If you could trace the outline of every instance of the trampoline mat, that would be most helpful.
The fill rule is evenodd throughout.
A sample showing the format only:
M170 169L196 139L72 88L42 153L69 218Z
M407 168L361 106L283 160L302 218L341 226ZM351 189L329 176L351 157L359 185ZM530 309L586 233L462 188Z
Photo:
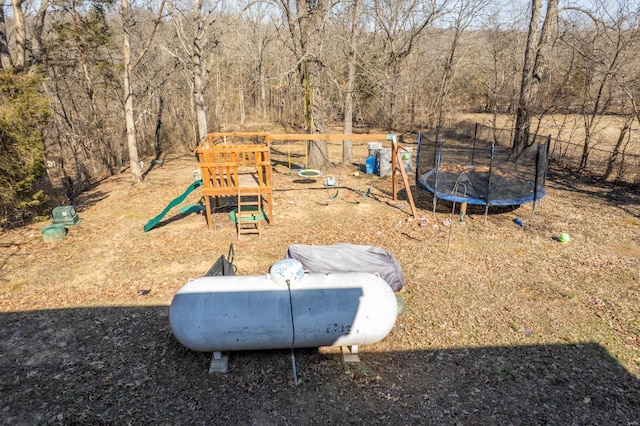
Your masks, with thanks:
M505 175L498 173L492 173L489 188L489 172L470 169L460 172L452 172L440 171L437 175L438 180L436 189L436 175L435 170L431 170L418 180L420 185L428 191L435 194L438 198L450 201L465 202L472 204L503 206L523 204L534 200L534 185L515 176ZM544 195L544 189L539 189L537 199L541 199Z

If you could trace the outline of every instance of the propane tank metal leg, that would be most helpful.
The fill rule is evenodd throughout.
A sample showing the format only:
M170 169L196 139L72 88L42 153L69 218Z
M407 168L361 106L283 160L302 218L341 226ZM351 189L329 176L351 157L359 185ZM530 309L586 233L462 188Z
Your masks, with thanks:
M342 362L346 364L347 363L359 363L360 361L358 354L358 345L354 345L350 346L341 346L342 358Z
M213 353L209 369L209 374L220 373L224 374L228 372L228 355L221 354L222 352L217 351Z

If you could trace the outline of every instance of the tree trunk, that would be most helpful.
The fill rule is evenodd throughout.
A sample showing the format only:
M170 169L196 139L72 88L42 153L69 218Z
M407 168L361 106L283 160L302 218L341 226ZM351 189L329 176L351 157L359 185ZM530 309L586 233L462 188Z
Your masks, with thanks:
M442 125L443 123L445 101L450 87L453 71L453 64L456 52L462 31L461 29L455 27L454 37L449 52L448 56L445 61L444 68L440 84L436 101L436 125Z
M244 125L246 118L245 108L244 91L242 85L242 83L240 83L238 89L238 99L239 119L239 123L242 127Z
M358 17L359 19L360 0L353 0L350 38L348 60L348 70L344 109L344 126L343 133L348 134L353 133L353 102L355 87L356 76L357 56L356 42L359 32ZM344 140L342 152L342 164L350 164L352 160L352 140Z
M399 70L399 66L398 62L394 60L393 64L390 66L391 70L391 81L389 85L389 94L388 115L388 122L387 126L390 130L395 128L395 121L397 106L398 84L401 74Z
M32 53L32 61L31 68L36 67L42 64L43 59L42 52L42 36L45 23L45 19L50 0L41 0L39 8L34 20L33 29L33 38L31 51Z
M26 59L26 26L24 14L22 8L23 0L12 0L12 8L14 16L15 44L15 54L14 63L16 70L20 71L24 70Z
M558 11L558 0L548 0L546 14L540 35L538 40L538 23L543 0L532 0L531 17L527 39L518 106L515 125L516 129L513 146L513 150L517 153L523 150L529 143L530 131L534 105L537 97L538 89L546 68L546 60L545 56L549 45L549 38L552 32Z
M457 68L455 61L458 48L460 46L463 34L480 12L488 3L484 0L470 0L468 1L462 1L456 5L458 9L455 13L454 25L452 29L453 33L453 38L450 45L448 54L445 60L444 67L436 100L436 109L435 113L436 119L436 125L443 125L446 108L445 108L447 97L451 88L452 82L454 81Z
M165 0L161 0L151 33L146 40L141 52L136 63L132 65L131 56L131 18L128 5L128 0L121 0L121 9L123 24L123 70L124 104L126 135L128 152L133 183L136 184L142 181L141 166L140 168L134 111L133 96L133 91L131 87L131 74L133 70L147 52L162 21L162 16L165 6Z
M162 153L162 142L161 137L162 121L164 106L164 99L161 94L159 98L158 111L156 117L155 134L154 141L155 155L155 159L158 160Z
M591 133L591 125L588 123L591 121L584 119L584 125L585 133L584 142L582 148L582 152L579 167L580 170L584 170L587 166L590 149Z
M128 4L128 0L121 0L121 8L123 23L123 62L124 72L123 76L124 96L124 104L126 135L130 166L132 177L132 182L135 184L142 181L141 168L140 168L137 143L133 103L133 95L131 87L130 75L131 69L131 51L130 18Z
M521 151L528 142L531 123L531 115L530 115L533 78L533 70L535 62L535 53L534 49L538 35L538 25L540 14L542 0L531 0L531 14L527 39L524 55L524 63L522 73L518 106L516 115L515 132L515 136L513 146L513 150L517 152Z
M267 77L266 75L263 62L261 59L259 67L260 87L260 98L262 115L262 120L267 121L267 108L266 85Z
M325 133L325 127L322 100L322 93L320 84L322 67L320 56L323 40L325 19L329 9L329 0L296 0L296 4L300 29L301 62L300 71L304 94L305 127L308 133ZM309 167L316 168L321 168L329 164L327 141L308 141Z
M84 80L86 94L89 100L90 119L93 123L93 127L99 132L105 128L103 117L98 108L95 86L90 68L89 60L88 56L93 52L81 42L77 44L78 52L78 58ZM101 143L98 146L99 155L103 164L109 169L110 175L114 175L121 170L116 170L114 159L109 140L105 138L100 138ZM70 13L74 26L74 31L80 34L85 30L83 18L77 10L73 9Z
M196 0L194 7L194 16L196 32L193 42L193 52L192 56L193 66L193 90L194 106L197 123L198 138L197 142L198 144L208 135L208 127L205 104L203 78L202 55L202 50L204 23L202 15L202 0Z
M307 132L312 134L325 132L324 118L321 106L321 92L316 82L320 73L320 65L317 61L311 60L303 63L303 84L305 93L304 97L305 101L305 123ZM309 162L308 167L315 168L322 168L330 164L328 153L328 146L327 141L313 141L311 140L307 142L309 156L308 159Z
M5 18L4 11L4 7L0 7L0 66L4 69L9 69L13 66L9 50L8 42L7 38Z
M608 159L607 166L603 179L606 181L610 181L613 174L614 165L623 151L622 148L623 144L628 132L630 131L633 120L633 116L627 115L624 119L623 125L618 136L616 143Z

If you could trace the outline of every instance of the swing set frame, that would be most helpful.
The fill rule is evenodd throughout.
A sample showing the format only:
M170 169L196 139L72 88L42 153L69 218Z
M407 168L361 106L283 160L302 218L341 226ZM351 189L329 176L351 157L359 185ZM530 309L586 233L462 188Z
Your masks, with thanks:
M417 218L417 212L408 178L401 161L399 161L400 150L402 150L398 142L398 134L376 133L370 134L266 134L265 139L266 143L270 145L272 141L338 141L343 140L372 141L390 141L392 145L392 185L393 201L397 200L398 186L398 173L401 176L407 195L413 216Z

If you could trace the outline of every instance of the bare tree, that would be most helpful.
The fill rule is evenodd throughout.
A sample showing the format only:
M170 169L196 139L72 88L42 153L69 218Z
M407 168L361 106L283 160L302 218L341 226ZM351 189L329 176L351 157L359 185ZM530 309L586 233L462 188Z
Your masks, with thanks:
M171 54L180 60L189 74L191 101L196 123L196 144L206 137L209 131L211 115L208 110L214 110L213 117L219 119L218 100L224 88L219 92L220 84L216 85L215 90L206 90L211 85L207 84L208 76L214 66L213 50L221 43L222 31L217 30L215 26L220 16L224 15L224 2L216 1L193 0L191 11L183 10L178 2L171 2L170 9L173 23L179 42L179 48L170 48ZM236 17L228 14L225 21L229 32L234 32ZM214 106L209 109L208 93L213 100Z
M132 180L134 184L142 181L142 177L139 159L134 111L133 92L131 85L131 76L133 70L146 53L161 22L161 18L164 10L165 0L161 0L151 34L147 40L136 61L132 63L131 44L131 34L132 20L130 12L128 0L121 0L121 11L123 34L123 79L124 105L126 136Z
M447 9L450 0L373 0L373 14L375 18L375 24L382 39L382 44L380 78L383 82L388 108L387 112L388 118L388 127L393 128L395 124L397 101L402 70L401 66L403 62L415 48L417 42L422 35Z
M137 143L136 128L134 117L134 113L133 92L131 88L131 73L132 69L131 58L131 19L128 0L121 0L121 12L123 24L123 79L124 101L124 107L127 147L128 149L130 168L132 176L132 180L134 184L142 181L141 169L139 163L139 156Z
M49 6L49 0L41 0L38 10L34 18L32 32L33 30L33 36L30 47L32 62L31 66L34 68L42 65L43 57L42 47L43 41L43 33L45 25L45 19Z
M633 99L633 93L626 91L638 84L637 65L633 52L637 52L639 41L638 13L633 3L623 1L618 3L615 10L604 4L598 4L595 10L574 9L592 24L588 25L581 21L577 21L578 29L564 35L564 41L574 49L579 59L579 63L576 67L573 84L579 92L578 104L583 123L584 135L580 165L581 170L586 168L596 132L603 115L609 112L624 113L624 108L620 108L620 99Z
M106 130L105 116L98 104L99 97L94 70L99 69L101 60L100 55L101 49L112 47L112 35L106 19L106 10L97 2L81 15L76 4L70 4L67 8L66 12L69 17L68 23L64 21L53 24L60 36L58 43L63 44L74 51L74 55L80 68L83 79L80 83L84 85L84 91L89 102L87 116L88 127L97 133ZM109 170L109 174L113 175L120 172L120 165L108 138L97 138L98 142L94 153Z
M631 127L635 117L633 114L626 114L622 116L623 121L619 130L618 137L614 145L608 160L606 169L603 176L603 180L609 180L613 177L615 164L624 156L626 146L625 141L630 140ZM621 161L620 164L618 176L623 175L624 165L624 161Z
M290 48L296 57L297 63L296 68L302 88L303 94L304 126L306 131L311 134L325 132L325 123L323 107L323 67L322 54L325 36L325 27L328 19L331 6L330 0L275 0L281 10L289 37L284 41ZM308 141L309 166L318 168L329 164L327 141Z
M444 61L442 75L439 86L438 93L436 100L436 124L441 124L443 120L445 100L450 90L450 87L456 71L456 54L460 44L462 35L475 20L489 2L489 0L456 0L452 7L452 25L453 34L448 53Z
M10 53L6 27L4 8L4 1L0 8L0 65L3 69L7 69L12 68L13 64Z
M94 1L90 3L74 2L57 3L55 8L44 9L46 1L40 3L39 9L27 21L31 26L32 37L29 51L31 55L31 71L42 70L48 74L42 87L49 97L51 114L48 127L44 132L46 136L46 156L55 167L47 170L54 177L55 185L60 188L62 178L69 197L94 180L120 172L122 163L123 143L121 136L123 132L121 109L118 103L121 86L116 70L114 54L117 50L111 25L109 9L110 2Z
M545 18L539 31L539 23L542 6L542 0L531 0L531 11L529 27L524 55L524 60L516 120L516 128L513 146L514 152L520 152L529 142L533 105L536 99L538 88L544 76L547 64L547 52L549 48L549 42L558 12L558 0L547 0Z
M484 102L481 109L492 114L492 123L496 128L498 116L506 113L513 114L517 100L517 76L514 71L518 66L516 62L517 40L516 32L498 20L491 19L491 27L484 31L483 30L481 44L484 48L478 59L482 84L484 88L483 93Z
M206 27L210 25L208 21L208 16L210 16L210 10L203 16L203 0L196 0L194 3L194 9L193 18L195 30L195 34L193 38L192 48L193 82L193 101L197 123L198 135L198 143L205 138L208 132L206 108L205 107L202 58L205 33Z
M345 89L344 108L344 123L343 130L345 134L349 134L353 133L353 107L356 79L358 48L358 41L361 30L359 23L361 16L360 0L353 0L351 6L351 18L350 23L347 59L348 63L347 80ZM343 164L349 164L352 159L352 140L343 140L342 160Z
M21 71L24 69L26 60L26 46L27 42L26 27L24 12L22 8L25 0L12 0L12 8L14 21L15 41L15 50L14 61L13 63L16 70Z
M31 60L31 65L33 69L41 63L41 49L42 30L44 26L44 21L49 5L49 0L43 0L38 3L38 9L35 17L32 21L32 29L33 37L30 41L27 37L28 31L24 8L28 7L29 3L24 0L11 0L13 29L10 33L14 34L12 42L9 42L5 19L4 0L0 8L0 67L5 69L14 68L18 71L24 70L28 61Z
M251 92L257 106L256 112L260 119L264 120L268 118L268 82L271 78L269 67L271 62L269 57L275 53L270 50L275 40L270 14L270 8L263 3L254 3L247 6L243 13L243 26L239 25L233 27L238 30L236 39L240 50L246 53L246 63L242 66L246 67L247 86L254 89ZM279 63L286 62L286 59L281 57Z
M323 68L322 55L323 41L325 36L324 30L330 8L330 0L296 0L296 8L298 12L299 28L301 51L299 70L304 93L305 128L310 133L326 133L325 123L322 84L323 86L322 75ZM309 141L309 166L314 167L324 166L329 163L327 141Z

